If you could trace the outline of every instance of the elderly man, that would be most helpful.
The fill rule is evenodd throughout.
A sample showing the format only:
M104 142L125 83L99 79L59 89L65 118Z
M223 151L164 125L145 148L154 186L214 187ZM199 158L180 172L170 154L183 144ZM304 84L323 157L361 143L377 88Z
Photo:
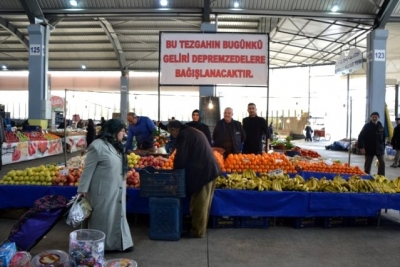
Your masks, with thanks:
M135 136L137 145L137 149L142 150L146 150L151 152L155 152L153 132L155 129L155 125L150 118L143 116L138 116L134 113L128 113L127 120L129 124L128 131L128 135L126 145L126 151L130 152L133 148L132 141Z
M246 135L241 123L232 119L233 113L232 108L228 107L224 111L224 117L222 120L218 121L214 129L213 134L214 147L222 147L225 151L224 155L225 159L229 154L236 154L241 152L242 144L246 140Z
M168 129L170 133L176 140L176 152L174 160L174 169L185 169L186 177L187 194L191 196L190 205L190 213L192 217L191 228L189 233L189 237L204 237L206 232L207 224L215 186L215 180L220 173L220 169L212 150L206 137L203 133L198 130L183 124L177 120L169 122Z
M243 127L246 134L246 139L243 146L243 154L262 154L262 136L265 135L266 144L265 148L265 152L268 152L269 146L270 135L267 123L265 119L257 116L257 111L255 103L248 103L248 110L249 116L243 119Z
M378 171L378 175L385 175L385 163L384 159L385 139L385 133L383 125L379 121L379 112L373 112L370 116L370 122L365 124L358 137L358 147L361 153L365 155L365 159L364 168L365 173L370 174L372 162L375 155L379 162Z

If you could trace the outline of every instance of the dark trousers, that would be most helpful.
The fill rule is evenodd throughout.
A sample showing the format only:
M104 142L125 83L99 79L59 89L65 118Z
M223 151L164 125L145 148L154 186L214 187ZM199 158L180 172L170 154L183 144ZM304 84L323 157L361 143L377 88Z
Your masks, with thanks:
M372 163L375 156L377 157L379 163L378 170L378 175L385 175L385 166L384 155L365 155L364 171L368 174L370 174Z

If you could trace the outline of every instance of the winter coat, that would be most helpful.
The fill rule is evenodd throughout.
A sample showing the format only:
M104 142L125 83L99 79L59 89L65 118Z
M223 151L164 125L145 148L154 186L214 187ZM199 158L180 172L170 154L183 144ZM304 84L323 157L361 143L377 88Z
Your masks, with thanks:
M203 133L189 126L183 125L180 130L177 137L177 141L175 146L176 150L174 161L174 169L185 169L186 181L186 189L189 196L199 191L203 186L217 178L220 173L220 168L207 139Z
M378 121L376 125L371 122L365 124L358 137L358 149L365 149L365 154L371 156L375 155L379 156L384 154L385 144L385 132L382 124Z
M234 153L240 153L242 144L245 141L246 137L244 130L241 123L237 121L233 120L231 122L231 135L233 143L234 151ZM214 147L219 147L224 148L222 144L225 140L224 139L224 132L226 128L226 123L224 119L218 121L214 129L213 134Z
M400 124L399 124L394 128L393 135L391 140L391 144L393 148L393 149L398 150L400 150Z
M196 129L204 133L204 134L209 142L210 146L211 144L211 136L209 128L209 126L199 121L195 122L196 121L192 121L185 124Z
M88 126L87 128L87 132L86 137L87 147L93 142L96 137L96 130L94 126Z
M126 216L126 182L123 174L122 165L122 155L118 153L112 145L101 139L95 139L88 148L84 170L82 174L78 188L78 192L87 192L88 199L93 209L88 223L88 228L99 230L105 233L105 250L123 250L133 246L132 238Z

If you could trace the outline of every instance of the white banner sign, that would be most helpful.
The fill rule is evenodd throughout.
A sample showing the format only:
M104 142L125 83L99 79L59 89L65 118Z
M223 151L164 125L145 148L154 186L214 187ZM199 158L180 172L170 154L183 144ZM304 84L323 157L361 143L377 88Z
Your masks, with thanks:
M177 84L184 85L219 84L246 85L266 85L268 77L268 36L264 34L220 34L198 33L161 33L161 51L160 55L161 67L161 74L160 83L164 85L172 85Z
M362 69L363 57L362 53L359 49L353 48L351 49L350 49L348 54L347 56L343 55L340 56L335 65L335 74L345 75L356 71Z

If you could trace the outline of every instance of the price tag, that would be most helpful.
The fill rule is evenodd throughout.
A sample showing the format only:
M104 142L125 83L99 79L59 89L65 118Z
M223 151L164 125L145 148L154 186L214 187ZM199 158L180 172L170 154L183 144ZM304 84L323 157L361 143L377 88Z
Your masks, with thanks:
M374 50L374 61L384 61L386 60L385 51L386 50Z
M64 176L68 175L69 171L69 169L67 168L63 168L65 169L59 170L59 173Z
M328 159L324 161L326 162L325 163L329 166L333 165L333 164L332 160Z
M41 48L40 44L31 44L30 47L29 54L33 56L40 56L41 54L42 49Z

